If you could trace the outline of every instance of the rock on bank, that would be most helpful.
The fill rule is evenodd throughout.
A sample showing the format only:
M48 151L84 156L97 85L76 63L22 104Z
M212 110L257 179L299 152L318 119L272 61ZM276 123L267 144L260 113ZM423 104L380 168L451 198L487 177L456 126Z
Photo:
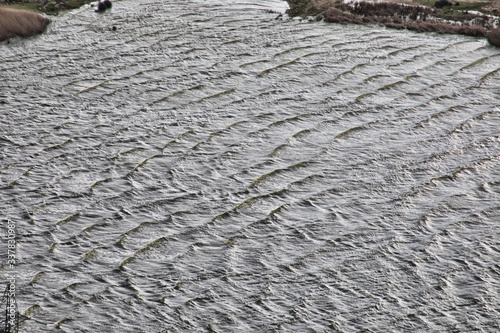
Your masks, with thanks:
M41 33L45 30L50 21L48 18L42 15L31 11L8 8L0 8L0 41L2 41L17 36L26 37Z

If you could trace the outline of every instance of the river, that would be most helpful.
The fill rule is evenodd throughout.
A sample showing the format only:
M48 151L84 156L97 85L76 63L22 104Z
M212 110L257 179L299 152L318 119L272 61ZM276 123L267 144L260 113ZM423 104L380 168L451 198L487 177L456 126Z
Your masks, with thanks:
M500 332L500 51L481 39L452 35L419 34L370 26L340 25L286 18L284 1L174 0L122 0L102 15L87 6L55 17L45 34L0 44L0 196L2 225L1 266L2 282L14 275L18 308L29 319L20 324L23 332ZM7 237L16 233L15 266L8 265Z

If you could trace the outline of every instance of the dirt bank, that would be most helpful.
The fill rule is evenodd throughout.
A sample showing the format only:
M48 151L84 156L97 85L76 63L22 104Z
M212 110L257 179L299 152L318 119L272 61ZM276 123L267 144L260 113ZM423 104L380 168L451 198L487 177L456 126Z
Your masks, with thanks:
M0 6L7 6L13 8L30 10L42 12L51 15L55 15L59 13L59 11L72 9L81 7L85 4L92 2L92 0L0 0Z
M47 17L31 11L8 8L0 8L0 42L16 36L26 37L41 33L45 30L50 21Z

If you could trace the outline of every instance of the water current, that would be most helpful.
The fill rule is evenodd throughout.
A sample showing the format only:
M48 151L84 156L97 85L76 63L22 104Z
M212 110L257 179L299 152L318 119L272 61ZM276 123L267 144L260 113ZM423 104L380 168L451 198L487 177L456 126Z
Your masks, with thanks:
M419 34L370 26L336 25L278 16L286 7L285 1L174 0L126 0L114 2L112 10L100 15L88 6L56 16L45 34L0 44L0 195L2 224L1 275L4 281L15 273L18 309L30 319L21 324L21 332L500 332L500 52L482 39L451 35ZM15 267L7 265L7 224L15 226L17 241Z

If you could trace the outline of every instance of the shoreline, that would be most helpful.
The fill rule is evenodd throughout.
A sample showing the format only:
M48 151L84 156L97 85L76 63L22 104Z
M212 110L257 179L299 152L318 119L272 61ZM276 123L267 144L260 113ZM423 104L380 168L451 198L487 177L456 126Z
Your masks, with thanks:
M495 14L500 14L500 1L492 0L486 2L468 1L462 2L458 0L451 2L447 0L442 0L430 2L429 0L407 0L403 2L398 0L378 1L353 1L345 2L341 0L287 0L290 8L287 12L289 16L294 17L299 16L305 18L310 17L330 23L386 26L388 28L401 30L405 29L417 32L431 32L441 34L459 34L469 36L486 38L491 45L500 47L500 18ZM427 5L422 5L424 1Z
M93 0L26 0L0 0L0 8L10 8L15 9L28 10L49 15L57 15L61 11L69 10L79 8L86 4L93 2Z
M0 8L8 8L28 10L39 12L50 15L56 15L59 11L79 8L96 1L92 0L0 0ZM443 16L460 16L460 12L478 12L485 15L500 16L500 0L464 0L451 0L452 6L444 6L441 11ZM290 8L288 12L290 16L300 16L305 17L318 15L322 13L327 9L333 7L337 7L344 1L338 0L282 0L288 3ZM401 5L416 6L420 6L433 9L437 0L385 0L385 2ZM373 3L380 3L376 0ZM446 2L448 0L439 0Z
M477 12L482 15L500 16L500 0L450 0L451 6L444 6L439 8L444 15L452 15L459 16L461 12ZM341 3L353 3L357 1L349 1L345 2L341 0L286 0L290 8L289 12L291 16L300 16L304 17L311 16L315 16L325 11L326 9L337 6ZM377 3L389 3L408 6L417 6L429 8L436 8L435 5L438 0L383 0L381 1L375 0L368 2ZM440 0L441 4L445 4L448 0Z
M370 25L377 25L400 30L404 29L419 32L432 32L442 34L460 34L475 37L485 37L491 45L500 47L500 0L487 0L483 1L471 0L452 0L456 2L445 0L403 0L369 1L317 0L286 0L289 6L287 14L292 17L312 17L330 23ZM94 1L88 0L0 0L0 11L17 14L12 14L0 23L0 41L16 36L26 37L43 32L51 20L40 14L57 15L61 11L79 8ZM43 22L47 22L41 29L39 24L29 23L26 18L32 19L34 14L43 17ZM39 17L37 21L42 22Z

